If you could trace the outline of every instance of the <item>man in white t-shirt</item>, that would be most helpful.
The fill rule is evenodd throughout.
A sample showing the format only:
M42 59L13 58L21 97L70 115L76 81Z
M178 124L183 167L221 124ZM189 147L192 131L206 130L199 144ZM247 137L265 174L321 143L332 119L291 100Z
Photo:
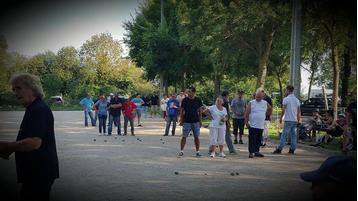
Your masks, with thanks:
M286 87L286 91L287 97L283 99L283 103L279 122L282 124L282 119L284 115L284 122L283 131L281 135L280 144L277 148L273 153L274 154L281 154L281 152L283 148L289 133L291 136L291 145L288 153L293 155L296 148L297 139L297 135L296 128L297 124L301 119L300 103L298 99L293 95L294 87L290 85Z
M249 130L249 158L253 158L253 156L260 157L265 157L259 151L261 142L262 134L264 129L265 119L266 115L271 115L272 113L272 108L269 103L264 100L263 101L264 96L264 92L258 91L255 96L254 100L250 101L246 108L245 118L245 122L246 126Z

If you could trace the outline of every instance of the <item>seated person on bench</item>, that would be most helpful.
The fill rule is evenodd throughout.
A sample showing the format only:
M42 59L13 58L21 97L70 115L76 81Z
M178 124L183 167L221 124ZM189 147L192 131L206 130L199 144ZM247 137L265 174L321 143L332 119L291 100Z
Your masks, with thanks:
M324 144L327 144L329 136L330 135L334 137L338 137L342 135L345 129L347 129L348 125L348 124L345 118L345 114L342 113L338 115L338 120L337 120L330 126L326 129L326 133L327 133L324 138Z
M319 110L320 109L316 108L312 111L313 115L310 118L308 122L305 125L305 127L308 127L308 133L307 131L308 135L312 130L312 136L310 140L311 142L315 137L316 131L316 127L317 123L320 123L321 122L321 118L322 118L319 114Z
M333 115L334 117L334 113L333 110L327 110L326 113L326 118L323 119L322 117L321 122L325 125L323 126L322 126L321 130L326 130L328 126L329 127L331 125L332 125L334 119Z

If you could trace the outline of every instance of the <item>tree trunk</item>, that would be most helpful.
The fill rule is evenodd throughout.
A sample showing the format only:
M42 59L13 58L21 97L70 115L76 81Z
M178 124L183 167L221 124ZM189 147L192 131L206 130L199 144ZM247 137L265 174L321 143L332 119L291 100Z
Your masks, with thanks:
M351 72L350 57L351 52L349 48L346 48L344 52L344 63L343 72L344 70L342 81L341 99L341 106L347 106L347 101L349 82L350 74Z
M279 102L281 106L283 99L283 90L281 76L278 72L277 75L280 91L280 99Z
M166 75L164 80L164 84L165 92L164 93L168 96L169 96L168 93L168 80L169 80L167 75Z
M272 30L267 32L264 36L260 33L258 35L258 47L259 67L258 78L256 86L256 88L260 88L258 87L264 88L267 71L267 63L270 53L271 47L272 45L275 32L275 31L273 28Z
M327 99L326 90L325 92L325 88L326 87L322 86L322 90L324 99L325 107L326 111L329 109Z
M185 75L184 77L185 73L182 69L180 72L180 76L181 80L180 85L181 91L185 91L185 82L184 84L185 80Z
M222 75L215 75L215 83L214 87L213 100L213 104L215 104L216 98L218 98L220 93L219 92L220 84L222 77Z
M259 70L257 82L256 87L256 89L260 87L260 88L264 88L265 82L267 71L267 67L266 62L268 61L264 59L260 59L259 64Z
M333 73L334 71L333 80L333 93L331 109L334 110L334 119L337 119L338 100L339 81L339 76L340 70L338 60L338 47L333 45L331 41L332 60L333 66ZM333 38L330 39L333 40Z
M307 96L308 99L311 98L312 88L314 81L314 75L315 71L312 70L310 78L310 81L308 93L308 98Z

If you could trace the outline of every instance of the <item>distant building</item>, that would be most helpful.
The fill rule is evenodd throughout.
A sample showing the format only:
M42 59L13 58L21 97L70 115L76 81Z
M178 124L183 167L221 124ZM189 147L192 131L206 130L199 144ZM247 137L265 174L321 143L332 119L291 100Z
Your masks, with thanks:
M309 98L319 97L323 97L323 93L322 88L312 88L311 91L311 97ZM333 89L325 89L325 90L327 97L331 97L333 94Z

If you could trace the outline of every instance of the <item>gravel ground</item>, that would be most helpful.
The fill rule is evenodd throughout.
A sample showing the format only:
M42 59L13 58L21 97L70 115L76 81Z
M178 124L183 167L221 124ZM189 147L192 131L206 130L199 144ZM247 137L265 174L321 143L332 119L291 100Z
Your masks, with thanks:
M318 168L325 159L335 153L320 151L316 148L310 148L299 146L294 155L287 154L289 146L285 146L282 155L271 155L278 143L271 140L269 147L261 149L264 158L248 159L247 134L243 137L244 145L234 145L238 151L238 155L229 155L227 148L225 147L226 158L210 158L208 154L209 138L209 130L202 127L200 139L202 157L197 159L193 138L188 138L183 158L178 158L181 130L179 125L176 130L176 136L163 136L166 122L161 118L142 118L142 127L135 126L135 136L98 136L98 127L84 127L84 115L82 111L55 111L55 130L60 168L60 179L57 179L52 187L51 200L183 200L187 199L204 200L286 200L311 200L310 184L301 180L299 176L301 172L310 171ZM9 161L0 160L0 193L13 199L18 197L21 185L16 183L16 176L14 155L11 156ZM24 112L0 112L0 140L15 140ZM231 172L240 174L232 176ZM178 174L174 174L177 169Z

